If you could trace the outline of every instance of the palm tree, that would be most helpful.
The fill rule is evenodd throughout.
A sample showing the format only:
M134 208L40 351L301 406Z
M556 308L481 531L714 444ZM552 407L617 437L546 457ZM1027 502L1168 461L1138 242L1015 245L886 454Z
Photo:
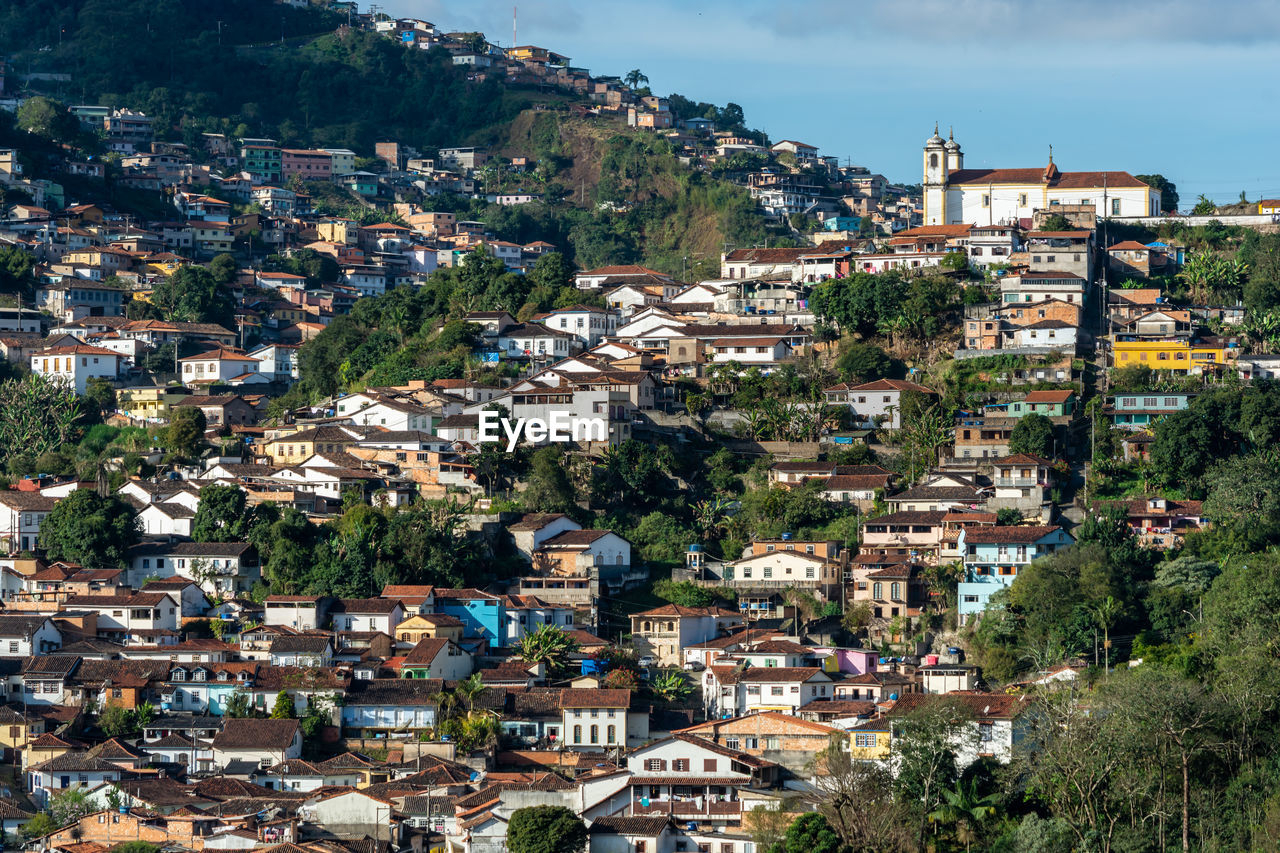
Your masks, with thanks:
M1094 607L1092 614L1094 619L1104 634L1104 671L1109 672L1109 652L1110 648L1109 631L1121 613L1122 605L1111 595Z
M649 84L649 78L638 69L633 69L624 76L623 80L630 88L634 90L639 88L641 84Z
M516 651L521 660L529 664L545 664L549 673L558 673L567 668L567 656L580 648L578 642L559 628L553 625L543 624L534 631L525 634L517 644Z
M455 694L467 704L468 712L474 710L474 703L476 698L487 689L481 679L480 674L477 672L458 682L455 688Z
M927 816L929 821L935 825L952 826L956 841L964 844L967 852L972 842L978 839L978 831L983 823L996 812L999 801L999 794L990 794L983 797L977 796L976 781L971 781L967 786L961 781L953 791L942 791L943 802Z

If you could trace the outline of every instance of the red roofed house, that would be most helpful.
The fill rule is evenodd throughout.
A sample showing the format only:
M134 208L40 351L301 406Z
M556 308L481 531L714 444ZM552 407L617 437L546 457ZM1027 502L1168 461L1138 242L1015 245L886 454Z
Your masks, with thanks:
M1121 275L1144 278L1154 274L1162 274L1165 270L1167 260L1164 254L1154 252L1144 244L1133 240L1129 240L1107 247L1110 268Z
M681 665L682 648L710 640L728 632L732 626L740 625L745 621L740 614L715 607L695 608L670 604L630 616L634 644L639 654L655 656L659 665Z
M898 430L901 426L902 393L913 392L929 396L936 396L935 392L925 386L904 380L880 379L872 382L855 385L841 383L824 389L824 395L827 403L833 405L847 405L852 411L857 422L867 427L879 425Z
M77 394L84 395L90 378L99 378L114 382L119 374L121 355L108 349L86 345L67 346L57 346L37 351L31 355L31 368L33 372L72 387Z
M1032 219L1035 212L1056 205L1093 205L1097 217L1130 217L1157 216L1160 211L1160 192L1125 171L1087 172L1062 172L1053 161L1051 150L1048 165L1042 168L993 169L965 169L963 151L953 138L944 141L936 130L925 143L923 153L924 222L925 226L959 223L981 224L1010 224Z
M235 379L243 379L249 375L259 373L260 362L256 359L232 348L218 347L217 349L180 359L182 366L182 376L184 383L229 383ZM270 381L267 377L262 376L262 381Z

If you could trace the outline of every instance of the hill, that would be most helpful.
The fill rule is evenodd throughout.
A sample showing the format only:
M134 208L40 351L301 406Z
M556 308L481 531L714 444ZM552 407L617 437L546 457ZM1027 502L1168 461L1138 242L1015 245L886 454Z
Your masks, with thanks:
M285 146L345 147L369 156L376 141L393 139L431 156L439 146L482 145L501 157L530 157L540 166L530 175L507 175L490 170L482 178L487 193L507 187L536 191L543 201L515 209L457 196L438 198L440 206L488 223L503 239L521 242L543 239L561 245L582 266L639 262L667 272L717 276L719 252L727 245L786 245L786 228L769 226L744 188L682 164L667 141L650 131L630 130L616 117L570 115L569 105L590 106L582 95L552 87L524 87L492 77L477 81L443 49L413 50L374 32L347 27L345 15L246 0L226 0L215 7L195 0L11 0L0 12L0 52L13 56L12 66L37 75L69 75L70 81L25 79L25 91L43 91L64 101L139 109L156 119L157 138L198 147L201 132L276 138ZM735 132L765 138L743 127L740 108L717 109L676 95L671 98L679 112L730 115Z

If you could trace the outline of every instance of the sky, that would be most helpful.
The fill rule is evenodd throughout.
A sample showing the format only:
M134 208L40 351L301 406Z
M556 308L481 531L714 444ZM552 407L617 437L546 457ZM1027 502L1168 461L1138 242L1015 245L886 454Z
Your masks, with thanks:
M1161 173L1177 185L1185 209L1202 193L1219 202L1237 201L1242 189L1251 198L1280 198L1279 112L1271 107L1280 82L1280 4L1270 0L812 0L801 3L766 0L518 0L518 40L571 56L573 64L602 77L640 68L656 94L678 93L694 100L742 105L748 125L765 131L774 140L795 139L906 184L922 181L922 147L937 122L944 137L952 127L970 168L1043 167L1053 146L1054 162L1064 170ZM447 31L483 30L491 41L509 47L512 37L512 3L506 0L382 0L377 9L396 16L426 19Z

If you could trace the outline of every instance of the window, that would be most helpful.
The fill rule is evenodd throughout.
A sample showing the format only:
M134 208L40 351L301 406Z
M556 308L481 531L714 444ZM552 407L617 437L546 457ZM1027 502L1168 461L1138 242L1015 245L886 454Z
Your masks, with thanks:
M19 643L16 641L10 641L8 645L9 647L9 654L14 655L18 654L19 648Z
M987 744L993 740L993 723L980 723L979 726L980 741Z
M1121 211L1121 201L1119 198L1111 199L1111 215L1116 216L1120 215Z
M987 194L982 194L982 207L986 208L990 207L991 197Z
M681 758L679 759L675 759L672 763L672 769L676 772L689 772L690 768L690 760L685 758Z
M703 766L703 772L716 772L718 763L716 759L710 758L712 759L704 759Z
M607 728L607 743L611 744L616 742L616 726L610 724Z
M1027 204L1027 194L1023 193L1019 195L1019 206L1025 207Z
M726 737L725 742L725 747L734 750L738 750L740 742L738 737Z
M806 579L815 579L815 571L814 567L806 567Z
M775 696L780 696L784 695L784 691L783 687L779 686L773 686L770 691L770 695Z
M858 748L872 748L876 746L876 735L868 733L855 733L854 738L854 746Z
M645 840L636 840L634 843L634 849L635 853L646 853L647 848Z
M763 577L767 579L772 577L772 567L763 567Z
M575 725L573 728L573 740L575 744L582 744L582 725Z
M666 770L666 764L664 760L654 758L656 759L647 759L644 763L644 769L649 772L658 772Z
M590 743L599 743L599 729L598 725L592 725L590 728Z

